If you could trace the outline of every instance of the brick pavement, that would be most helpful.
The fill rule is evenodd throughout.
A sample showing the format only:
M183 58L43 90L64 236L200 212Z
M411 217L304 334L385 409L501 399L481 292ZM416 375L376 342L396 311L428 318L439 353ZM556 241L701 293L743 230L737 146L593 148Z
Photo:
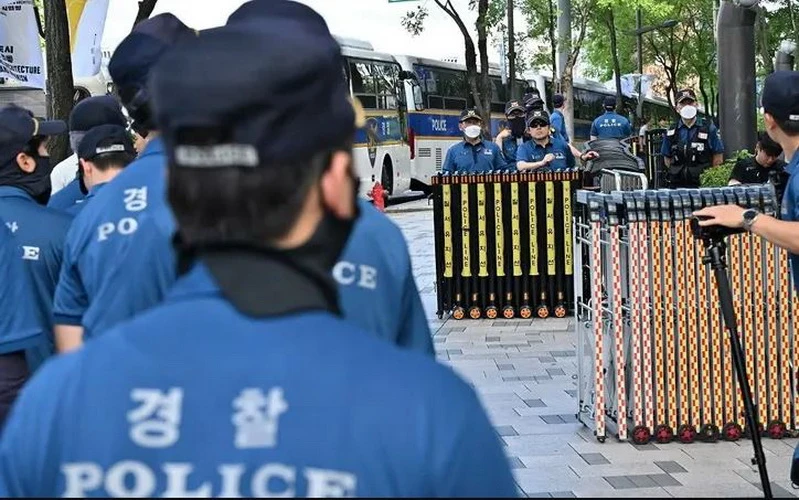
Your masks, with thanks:
M435 274L431 208L423 200L390 208L390 216L400 225L410 246L417 283L420 289L440 361L449 365L477 390L507 451L520 490L530 497L735 497L760 495L759 478L751 463L751 441L658 445L637 446L610 438L604 443L597 442L591 431L575 419L577 378L576 345L572 319L520 320L440 320L436 317ZM763 440L769 472L776 497L796 497L788 479L790 460L798 439Z

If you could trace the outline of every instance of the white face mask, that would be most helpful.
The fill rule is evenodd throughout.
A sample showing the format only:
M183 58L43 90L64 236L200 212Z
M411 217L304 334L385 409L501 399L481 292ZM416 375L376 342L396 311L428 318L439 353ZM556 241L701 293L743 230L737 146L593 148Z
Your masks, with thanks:
M467 138L474 139L480 136L482 131L481 127L477 125L465 126L464 133Z
M680 112L681 117L687 120L690 120L696 117L697 113L697 108L691 105L687 105L682 108Z

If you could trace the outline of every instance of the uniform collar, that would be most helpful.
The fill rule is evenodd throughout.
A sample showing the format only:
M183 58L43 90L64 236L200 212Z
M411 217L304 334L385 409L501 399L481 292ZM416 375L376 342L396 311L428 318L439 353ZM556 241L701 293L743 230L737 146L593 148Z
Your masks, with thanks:
M104 182L96 185L91 189L87 195L87 197L94 196L106 185L108 184L108 182Z
M0 198L20 198L35 202L35 201L27 192L22 189L15 186L7 185L2 185L0 188Z
M547 140L547 143L543 145L538 144L534 139L530 139L532 140L530 141L533 145L535 147L544 149L549 146L553 144L553 137L550 135Z
M475 148L483 145L483 140L481 137L480 139L477 143L473 144L470 143L465 140L462 141L465 148L466 147L470 147Z
M686 124L682 118L680 118L678 122L678 124L677 128L685 128L690 130L691 129L699 126L699 119L696 119L690 127Z
M139 156L138 159L142 159L148 156L152 156L159 155L163 156L165 153L165 149L163 141L160 136L155 138L149 142Z

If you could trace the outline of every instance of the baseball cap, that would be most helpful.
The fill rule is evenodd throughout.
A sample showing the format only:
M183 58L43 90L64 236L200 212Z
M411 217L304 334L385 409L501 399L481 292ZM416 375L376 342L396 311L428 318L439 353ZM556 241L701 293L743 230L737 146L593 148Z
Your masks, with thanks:
M475 108L467 108L461 112L459 121L462 122L469 119L477 119L482 121L482 117L478 114Z
M118 99L113 96L106 95L90 97L79 102L73 109L69 118L69 129L73 132L85 132L97 126L107 124L117 125L123 127L127 126L127 121L122 111L121 105Z
M536 122L549 124L550 120L549 113L544 110L535 110L530 112L527 118L527 126L529 127Z
M763 111L780 120L794 122L799 122L799 71L776 71L765 78L761 99Z
M553 95L552 99L552 103L554 107L559 107L563 105L565 101L564 96L558 93Z
M505 114L508 115L514 111L518 111L525 112L525 107L520 101L514 100L508 102L505 107Z
M126 153L135 156L135 150L131 138L124 126L110 124L105 124L94 127L87 131L85 135L79 144L77 153L79 158L86 160L92 160L101 155L109 153Z
M303 19L307 24L307 29L318 29L318 33L323 35L329 33L327 25L323 17L311 8L304 4L294 1L252 0L245 3L230 15L227 22L228 25L258 21L264 18L277 19L277 18L294 19Z
M685 100L697 101L695 92L691 89L683 89L678 91L676 101L678 104Z
M165 143L170 164L175 167L254 167L309 158L314 154L343 146L352 141L357 127L363 125L363 110L350 96L348 87L341 75L343 59L339 45L329 32L305 18L285 19L262 18L248 23L228 25L204 31L203 35L179 44L162 57L154 67L150 82L154 116ZM325 121L325 127L307 127L308 122ZM214 61L214 71L208 71L207 61Z
M67 133L67 126L65 122L60 120L42 120L35 117L32 112L24 108L12 104L0 109L0 165L5 164L25 149L28 143L36 136L52 136Z
M607 96L604 98L603 105L605 109L608 109L615 108L616 106L616 97L614 96Z

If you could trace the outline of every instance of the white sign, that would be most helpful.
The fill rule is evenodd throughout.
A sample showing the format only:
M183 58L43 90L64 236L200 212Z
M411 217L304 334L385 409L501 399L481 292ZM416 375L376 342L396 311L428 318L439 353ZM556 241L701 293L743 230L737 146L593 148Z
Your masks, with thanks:
M45 74L38 30L33 4L33 0L0 0L0 78L6 78L25 86L44 89L45 84Z
M70 29L72 68L74 78L89 77L96 75L101 70L102 56L101 43L109 4L109 0L68 0L67 5Z

